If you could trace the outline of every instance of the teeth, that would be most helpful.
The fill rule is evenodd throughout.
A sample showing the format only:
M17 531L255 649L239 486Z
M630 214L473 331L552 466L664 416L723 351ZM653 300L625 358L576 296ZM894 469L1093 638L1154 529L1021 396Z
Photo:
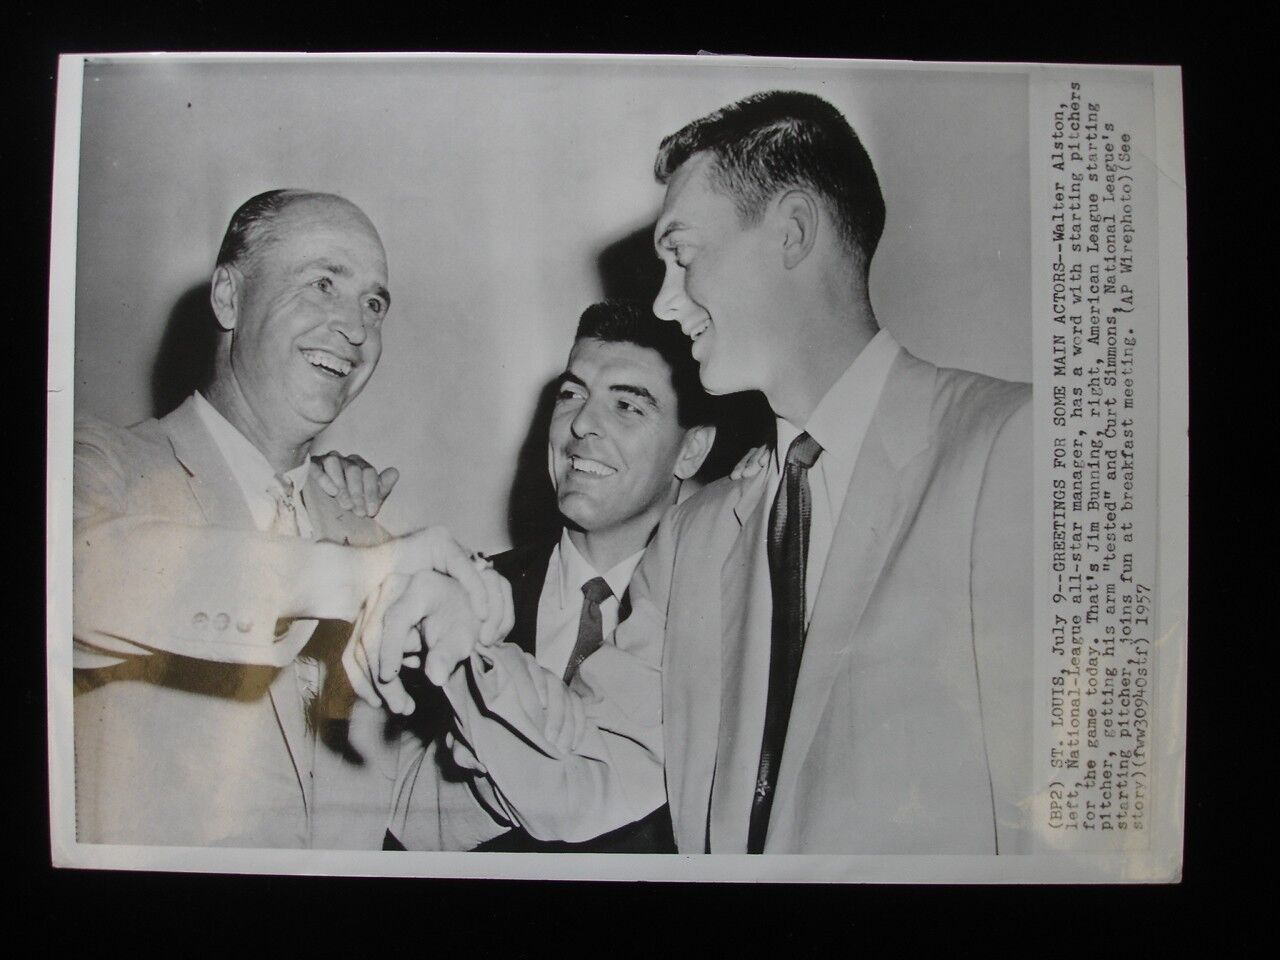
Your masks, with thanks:
M711 321L707 320L702 322L699 326L689 332L690 339L697 339L708 329Z
M597 461L575 456L570 456L570 462L571 468L578 471L600 476L609 476L617 472L615 469Z
M321 350L309 349L301 351L305 358L313 365L339 376L345 377L350 373L354 363Z

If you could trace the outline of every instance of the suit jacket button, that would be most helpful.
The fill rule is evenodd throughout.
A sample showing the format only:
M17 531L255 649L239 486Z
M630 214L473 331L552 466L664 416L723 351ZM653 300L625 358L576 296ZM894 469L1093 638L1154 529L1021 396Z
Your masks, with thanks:
M193 625L201 629L207 625L209 618L206 612L197 612L193 618Z
M237 630L242 633L248 633L252 628L252 620L238 620L236 624Z
M225 631L229 625L230 622L229 617L226 613L220 613L214 617L212 622L215 629L219 631Z

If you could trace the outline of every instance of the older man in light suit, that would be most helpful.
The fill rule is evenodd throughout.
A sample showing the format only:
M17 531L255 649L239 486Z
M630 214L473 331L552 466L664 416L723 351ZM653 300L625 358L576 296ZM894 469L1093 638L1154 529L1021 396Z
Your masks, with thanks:
M504 601L493 581L484 584L464 551L437 527L394 542L370 519L319 493L308 466L312 441L360 392L377 364L389 298L385 252L369 218L343 197L280 189L252 198L232 216L213 274L210 302L221 330L213 382L166 417L124 429L86 417L77 421L74 469L74 712L77 836L79 842L292 847L380 847L399 765L400 732L388 713L357 701L339 663L360 604L390 573L420 571L395 582L420 598L423 613L457 603L462 588L436 571L453 574L471 591L476 613L501 612ZM448 644L437 643L431 672L442 681ZM462 623L463 649L469 652L475 625Z
M630 585L634 613L582 667L569 695L585 718L568 751L536 734L545 699L527 694L529 666L506 648L472 660L475 696L449 688L470 748L531 834L548 837L603 832L668 799L681 853L1008 853L1028 850L1031 655L1030 388L933 365L907 354L878 323L868 295L868 271L886 213L876 174L857 135L833 106L810 94L774 92L752 97L699 119L662 142L655 172L668 189L654 239L667 273L654 312L683 327L710 393L762 389L777 417L777 452L757 475L718 482L667 514Z

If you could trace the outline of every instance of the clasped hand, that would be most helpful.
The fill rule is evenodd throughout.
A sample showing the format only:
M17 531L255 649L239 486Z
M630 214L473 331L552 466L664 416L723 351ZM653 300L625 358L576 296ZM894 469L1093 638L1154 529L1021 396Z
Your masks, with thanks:
M370 566L379 578L362 604L343 657L344 667L355 692L374 707L384 703L391 712L408 715L415 705L400 679L401 668L422 669L433 684L443 685L461 661L468 658L477 644L489 646L502 640L513 626L513 609L509 583L475 554L464 549L443 527L431 527L371 549ZM313 472L321 487L347 509L371 517L377 514L399 475L392 467L380 473L361 458L330 453L313 458Z

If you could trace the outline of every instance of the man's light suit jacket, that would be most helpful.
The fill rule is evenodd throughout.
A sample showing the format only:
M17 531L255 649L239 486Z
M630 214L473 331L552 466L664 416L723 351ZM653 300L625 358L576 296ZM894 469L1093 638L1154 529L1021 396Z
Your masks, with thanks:
M216 646L243 642L270 643L277 631L278 599L291 572L263 562L243 532L255 528L242 492L190 399L170 415L125 430L92 419L77 422L74 473L75 754L77 831L79 842L380 849L391 805L400 736L383 714L354 699L338 659L351 626L321 620L305 650L320 661L323 683L312 716L306 717L292 662L282 668L200 660ZM308 480L302 494L318 539L361 546L387 539L377 523L346 512ZM190 651L189 657L148 647L163 635L166 648ZM169 522L162 536L154 533L155 521Z
M902 351L891 371L861 449L816 596L783 752L765 850L777 853L988 853L1025 851L1029 789L1032 625L1030 387L934 366ZM744 852L763 730L770 645L772 591L764 558L768 471L749 479L718 481L667 514L631 583L633 613L607 645L583 663L576 685L594 722L571 755L561 755L537 733L536 708L503 664L507 649L472 658L474 694L468 701L455 681L447 689L481 761L531 833L542 838L605 831L669 800L679 852Z

